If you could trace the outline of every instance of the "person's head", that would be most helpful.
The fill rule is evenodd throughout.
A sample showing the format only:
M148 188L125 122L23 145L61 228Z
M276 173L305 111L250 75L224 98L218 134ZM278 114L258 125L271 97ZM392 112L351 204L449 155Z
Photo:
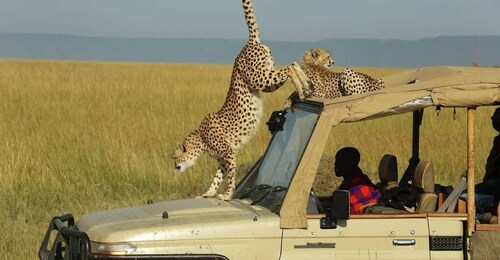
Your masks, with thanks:
M498 109L497 107L493 114L491 118L492 122L492 125L494 129L500 132L500 106Z
M334 169L336 177L346 177L353 173L358 167L360 160L360 153L356 148L352 147L343 147L336 153L335 158Z

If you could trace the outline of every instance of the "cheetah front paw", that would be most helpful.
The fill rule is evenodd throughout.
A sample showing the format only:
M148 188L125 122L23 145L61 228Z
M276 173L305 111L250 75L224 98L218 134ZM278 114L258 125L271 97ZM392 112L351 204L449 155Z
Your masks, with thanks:
M310 96L312 91L308 77L305 74L299 65L294 61L290 67L289 75L293 83L294 84L300 100L302 100Z
M218 199L221 200L227 201L231 200L232 194L224 193L226 194L220 194L218 195Z

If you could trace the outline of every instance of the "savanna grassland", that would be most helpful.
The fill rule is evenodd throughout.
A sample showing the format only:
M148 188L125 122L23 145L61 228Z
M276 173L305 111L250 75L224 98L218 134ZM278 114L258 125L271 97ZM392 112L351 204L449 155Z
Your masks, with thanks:
M216 111L223 103L231 75L231 65L201 65L29 61L0 60L0 229L2 233L0 240L0 255L5 259L34 259L48 224L53 216L72 212L76 218L88 212L144 204L150 199L154 201L192 197L203 193L213 178L217 165L214 160L204 155L193 168L182 174L175 173L171 156L175 145L197 126L208 112ZM406 167L411 151L411 114L341 126L332 130L319 171L321 178L316 184L321 191L329 192L340 182L333 177L333 156L336 150L347 145L358 147L362 154L361 166L375 180L379 160L383 154L390 153L398 157L400 172ZM438 114L432 110L427 110L423 119L421 142L421 158L434 161L437 183L454 184L466 164L466 112L462 109L445 109ZM494 108L479 108L477 122L477 151L478 179L482 177L484 164L494 133L489 119ZM265 149L270 136L263 123L260 131L247 146L242 149L238 158L238 174L240 178ZM294 87L288 83L275 93L262 95L266 106L265 122L273 110L279 109ZM378 77L398 72L403 69L379 68L356 68L361 71Z

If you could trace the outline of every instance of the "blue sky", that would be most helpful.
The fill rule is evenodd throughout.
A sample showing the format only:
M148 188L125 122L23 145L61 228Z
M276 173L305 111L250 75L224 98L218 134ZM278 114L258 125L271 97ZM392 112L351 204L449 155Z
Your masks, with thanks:
M436 36L479 35L500 35L500 0L412 0L269 0L254 0L254 6L261 33L262 40L304 41L316 41L324 39L368 38L389 39L417 39ZM0 0L0 32L21 32L52 33L91 36L176 38L180 37L203 38L247 39L247 33L240 0L41 0Z

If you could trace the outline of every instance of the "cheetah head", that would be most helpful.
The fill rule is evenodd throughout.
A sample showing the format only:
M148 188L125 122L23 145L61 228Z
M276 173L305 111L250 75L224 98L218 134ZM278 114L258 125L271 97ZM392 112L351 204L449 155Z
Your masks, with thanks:
M198 132L199 131L194 131L188 135L182 142L178 143L176 148L172 156L175 164L175 168L180 172L183 172L195 164L195 162L199 156L203 153L203 144Z
M319 48L313 48L308 50L303 54L302 59L302 64L316 65L321 66L328 68L332 66L333 66L334 62L333 58L332 58L330 53L328 50Z
M376 80L375 89L378 90L385 88L385 85L383 79L379 78L377 79Z

